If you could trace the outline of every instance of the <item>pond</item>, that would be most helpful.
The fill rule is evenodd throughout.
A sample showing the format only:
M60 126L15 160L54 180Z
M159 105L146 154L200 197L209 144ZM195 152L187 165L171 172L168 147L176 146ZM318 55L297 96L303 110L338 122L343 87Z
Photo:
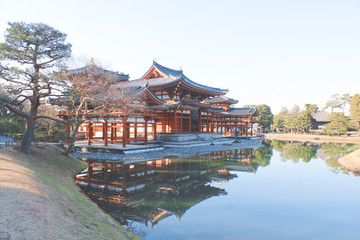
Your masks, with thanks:
M239 149L180 159L166 158L135 163L103 162L92 162L90 172L77 175L77 182L88 196L123 225L142 239L359 239L360 229L359 215L360 211L360 178L340 167L337 162L338 158L360 147L352 144L332 144L316 145L312 143L304 143L276 141L264 142L264 147L253 149Z

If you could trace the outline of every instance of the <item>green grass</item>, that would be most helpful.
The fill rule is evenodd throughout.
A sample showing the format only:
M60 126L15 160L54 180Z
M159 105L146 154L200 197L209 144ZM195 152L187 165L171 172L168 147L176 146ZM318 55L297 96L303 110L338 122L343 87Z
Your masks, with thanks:
M32 147L32 151L31 156L23 154L17 151L14 158L22 158L24 164L35 173L40 182L50 189L50 199L55 199L65 216L69 217L78 223L83 227L64 227L63 231L75 236L80 239L138 239L135 235L126 231L125 228L118 223L102 210L83 193L75 183L74 178L75 174L87 167L87 164L71 156L65 156L63 150L51 145L47 144Z

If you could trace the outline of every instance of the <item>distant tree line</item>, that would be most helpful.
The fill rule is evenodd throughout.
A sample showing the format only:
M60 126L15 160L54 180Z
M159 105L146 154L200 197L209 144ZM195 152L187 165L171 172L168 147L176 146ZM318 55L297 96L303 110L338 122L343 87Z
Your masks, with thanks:
M329 135L338 135L345 134L350 130L360 130L360 94L355 94L353 97L349 94L344 94L341 96L338 94L334 94L327 102L323 110L330 109L329 123L325 124L322 132ZM295 133L293 132L305 133L311 130L318 128L316 120L314 118L315 114L319 112L319 107L315 104L305 104L305 110L301 111L299 106L296 105L290 110L284 107L279 114L275 115L273 119L273 124L271 127L272 131L283 132L288 132ZM350 105L350 116L346 116L344 112L347 105Z
M272 126L272 131L289 132L307 132L312 129L316 129L317 127L316 121L313 117L318 111L317 105L313 104L305 104L305 110L301 111L299 106L295 105L290 111L286 107L282 108L281 112L274 116L274 123Z

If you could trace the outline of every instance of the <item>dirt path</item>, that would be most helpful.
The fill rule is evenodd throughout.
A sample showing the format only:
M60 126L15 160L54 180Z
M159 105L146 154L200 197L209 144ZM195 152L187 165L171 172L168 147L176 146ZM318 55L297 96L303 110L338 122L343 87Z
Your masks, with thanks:
M106 214L94 203L87 198L74 183L73 178L73 173L84 167L79 160L64 157L60 149L56 149L52 147L46 146L35 148L31 156L25 155L16 150L9 148L0 151L0 240L15 239L131 239L136 237L133 234L126 232L124 228Z
M358 136L330 136L320 135L300 134L265 134L266 139L285 140L305 141L320 142L330 142L347 143L351 143L360 144L360 137Z
M0 239L34 239L39 238L46 239L53 239L57 236L61 236L58 229L51 229L58 220L52 216L59 215L53 205L52 201L48 201L47 187L37 181L32 171L23 166L19 162L7 155L1 154L0 163L0 204L1 208L0 223Z

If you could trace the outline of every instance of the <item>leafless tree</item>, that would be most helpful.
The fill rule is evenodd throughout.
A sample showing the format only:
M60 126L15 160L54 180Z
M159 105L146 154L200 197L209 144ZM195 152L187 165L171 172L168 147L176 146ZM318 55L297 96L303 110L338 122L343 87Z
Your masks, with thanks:
M47 135L50 136L53 132L55 128L57 122L59 122L62 120L57 117L58 113L57 108L51 105L46 102L42 102L38 110L39 118L36 123L36 128L39 129L45 130ZM56 122L54 122L55 119Z
M132 116L141 109L142 105L140 104L136 104L140 99L136 94L132 94L133 92L131 88L120 87L123 84L116 84L117 80L116 76L109 74L104 74L103 69L95 65L87 65L86 67L75 71L66 71L61 73L60 77L66 83L63 96L52 103L61 106L64 111L64 116L66 116L66 124L68 127L68 146L66 150L66 155L73 149L78 131L80 126L94 115L106 118L112 115L122 116L123 117Z

